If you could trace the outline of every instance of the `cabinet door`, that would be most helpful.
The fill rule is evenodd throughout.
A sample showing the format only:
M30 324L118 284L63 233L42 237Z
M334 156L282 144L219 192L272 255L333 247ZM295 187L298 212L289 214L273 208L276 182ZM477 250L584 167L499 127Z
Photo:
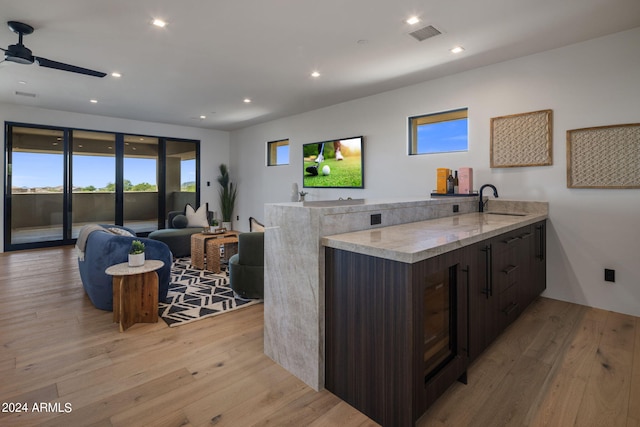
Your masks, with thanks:
M534 234L531 269L532 270L531 274L532 280L531 286L534 298L544 291L546 288L546 221L542 221L533 225L533 230Z
M469 282L464 254L465 250L457 250L421 262L413 265L412 271L413 275L415 326L416 335L415 340L416 355L415 364L416 418L454 382L465 373L468 362L468 289Z
M474 360L500 333L500 323L498 299L493 296L492 283L493 270L492 265L492 248L491 241L486 241L467 247L468 254L467 259L469 260L468 271L470 283L469 306L469 351L470 361Z

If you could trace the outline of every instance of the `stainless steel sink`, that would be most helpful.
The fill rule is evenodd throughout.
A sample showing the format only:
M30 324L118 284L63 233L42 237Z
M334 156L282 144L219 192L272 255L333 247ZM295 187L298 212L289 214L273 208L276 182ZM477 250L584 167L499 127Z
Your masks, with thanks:
M524 216L528 215L527 213L523 213L507 212L484 212L485 214L492 215L514 216Z

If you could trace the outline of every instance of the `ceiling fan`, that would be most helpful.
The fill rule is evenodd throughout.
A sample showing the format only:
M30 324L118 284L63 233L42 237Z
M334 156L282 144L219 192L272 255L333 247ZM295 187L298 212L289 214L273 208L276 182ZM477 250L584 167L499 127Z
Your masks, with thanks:
M7 61L23 64L33 64L34 62L43 67L78 73L90 76L101 77L106 76L106 73L101 72L67 64L32 55L32 51L23 45L23 36L33 33L34 28L27 24L15 21L9 21L8 24L10 30L18 34L19 40L17 44L9 45L7 49L0 48L5 52L4 58Z

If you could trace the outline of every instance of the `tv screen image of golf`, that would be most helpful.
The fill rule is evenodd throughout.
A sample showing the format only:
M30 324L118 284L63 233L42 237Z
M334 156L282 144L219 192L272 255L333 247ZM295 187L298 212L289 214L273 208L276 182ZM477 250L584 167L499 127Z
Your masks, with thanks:
M312 143L303 144L303 187L310 188L364 188L363 172L363 136L338 139Z

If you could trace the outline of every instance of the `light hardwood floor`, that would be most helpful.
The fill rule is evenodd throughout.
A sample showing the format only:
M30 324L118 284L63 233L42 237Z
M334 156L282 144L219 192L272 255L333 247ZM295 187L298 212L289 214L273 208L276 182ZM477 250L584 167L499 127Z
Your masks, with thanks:
M176 328L168 328L164 323L135 325L122 334L112 320L112 313L95 309L83 293L73 249L67 247L0 254L0 401L6 410L9 403L28 403L29 413L0 413L0 425L121 426L260 426L363 426L376 424L327 391L315 392L263 355L263 305L259 305ZM544 298L539 298L469 369L469 385L454 384L418 422L417 426L617 426L640 427L640 319ZM34 403L50 404L47 412L32 412ZM62 414L65 404L70 404L70 412Z

